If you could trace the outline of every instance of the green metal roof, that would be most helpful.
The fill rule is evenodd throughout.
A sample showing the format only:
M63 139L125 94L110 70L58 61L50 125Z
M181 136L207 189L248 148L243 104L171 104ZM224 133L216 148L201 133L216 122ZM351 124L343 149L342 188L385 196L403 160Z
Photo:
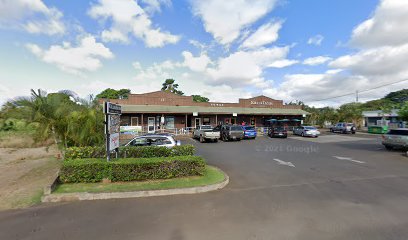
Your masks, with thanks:
M150 105L122 105L122 113L184 113L191 114L194 112L202 113L225 114L230 114L234 113L241 114L264 115L297 115L310 114L304 110L298 109L274 108L251 108L229 107L213 107L191 106L172 106Z

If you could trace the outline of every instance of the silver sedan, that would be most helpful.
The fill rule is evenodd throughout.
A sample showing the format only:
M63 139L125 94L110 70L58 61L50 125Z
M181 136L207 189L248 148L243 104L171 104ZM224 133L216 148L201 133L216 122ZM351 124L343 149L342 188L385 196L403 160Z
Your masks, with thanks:
M294 127L293 134L295 135L299 135L303 137L308 136L313 137L317 137L321 134L320 133L317 128L316 128L312 126L303 126L295 128Z

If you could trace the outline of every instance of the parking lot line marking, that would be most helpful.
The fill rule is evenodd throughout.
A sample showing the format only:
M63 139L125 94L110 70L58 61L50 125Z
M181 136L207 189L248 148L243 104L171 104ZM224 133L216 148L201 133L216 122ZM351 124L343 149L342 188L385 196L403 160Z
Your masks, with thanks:
M279 163L277 164L289 166L291 167L295 167L295 165L294 164L290 162L286 162L279 159L272 159L275 161Z
M334 156L333 157L338 159L340 160L344 160L353 162L362 164L365 163L365 162L357 160L355 160L349 157Z

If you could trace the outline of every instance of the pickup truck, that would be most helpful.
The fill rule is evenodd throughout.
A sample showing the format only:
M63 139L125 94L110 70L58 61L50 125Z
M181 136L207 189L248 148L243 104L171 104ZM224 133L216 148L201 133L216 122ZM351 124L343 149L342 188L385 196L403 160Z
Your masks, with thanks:
M193 138L198 139L202 143L208 140L210 140L216 142L217 142L220 137L220 132L216 130L210 125L201 125L194 130L193 134Z
M388 133L383 135L382 138L382 143L385 147L387 150L391 150L395 148L408 150L408 128L400 128L396 129L391 129Z

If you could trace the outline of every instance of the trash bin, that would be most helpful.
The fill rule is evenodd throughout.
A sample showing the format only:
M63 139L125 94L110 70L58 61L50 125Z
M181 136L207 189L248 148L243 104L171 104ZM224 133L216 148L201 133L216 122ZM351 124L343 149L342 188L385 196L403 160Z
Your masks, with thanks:
M388 126L368 126L368 133L377 134L383 134L388 132Z

